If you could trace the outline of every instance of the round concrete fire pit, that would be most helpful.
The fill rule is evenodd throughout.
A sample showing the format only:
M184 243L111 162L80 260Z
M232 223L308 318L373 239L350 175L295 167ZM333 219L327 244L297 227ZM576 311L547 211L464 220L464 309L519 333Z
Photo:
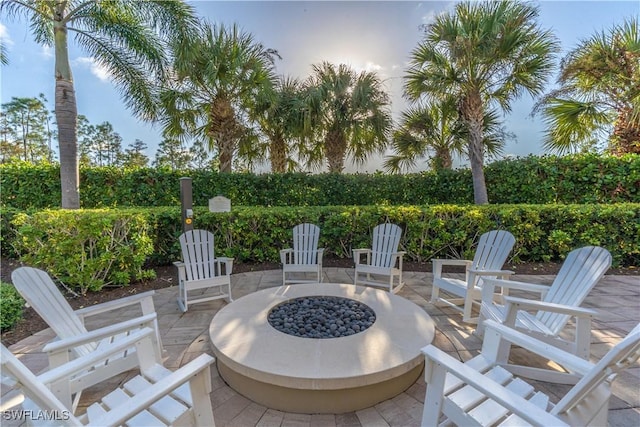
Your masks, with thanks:
M366 408L401 393L414 383L422 371L424 359L420 349L432 341L434 336L434 323L420 307L401 297L378 289L339 284L300 284L263 290L238 299L221 309L211 322L210 335L220 374L232 388L254 401L270 408L291 412L314 413L340 413ZM318 339L292 336L276 330L268 321L269 314L274 307L286 301L320 295L344 298L360 302L371 308L375 314L375 322L364 331L343 337Z

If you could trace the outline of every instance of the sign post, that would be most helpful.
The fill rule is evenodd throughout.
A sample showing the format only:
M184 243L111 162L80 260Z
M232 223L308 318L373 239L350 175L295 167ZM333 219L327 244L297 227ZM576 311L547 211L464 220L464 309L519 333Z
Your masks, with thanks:
M181 177L180 180L181 210L182 214L182 228L183 232L193 230L193 210L192 187L192 179L188 177Z

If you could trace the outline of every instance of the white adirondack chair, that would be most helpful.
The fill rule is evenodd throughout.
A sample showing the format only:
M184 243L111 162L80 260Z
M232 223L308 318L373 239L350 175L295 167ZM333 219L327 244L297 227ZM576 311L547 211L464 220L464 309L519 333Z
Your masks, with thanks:
M630 334L610 350L598 363L594 364L493 321L486 321L486 331L481 353L464 364L432 345L422 348L425 355L425 377L427 384L422 422L424 426L437 426L442 414L455 425L474 426L522 426L526 425L545 426L606 426L611 384L618 373L634 363L640 356L640 324L633 329ZM505 343L518 345L560 365L573 372L573 386L554 406L549 397L502 367L508 354L503 351ZM440 420L444 425L447 420Z
M65 363L70 359L88 355L144 327L150 327L154 331L152 355L157 362L162 360L162 348L152 296L152 291L88 307L74 311L46 272L32 267L21 267L12 272L12 283L25 300L55 332L59 340L47 344L42 350L48 354L50 368L56 367ZM81 391L119 373L138 367L135 349L131 347L87 371L78 373L70 380L70 395L63 397L64 403L76 407ZM90 331L84 326L85 318L131 306L140 305L141 316ZM71 401L71 395L75 395L75 401Z
M83 426L151 426L172 425L215 426L209 394L211 390L210 365L214 360L211 356L203 354L173 373L147 356L155 346L153 342L154 331L146 327L127 337L97 351L90 353L36 376L3 345L1 346L3 384L23 392L22 413L15 409L13 413L22 414L29 425ZM88 407L86 413L81 416L75 415L73 409L60 398L68 390L70 378L131 347L136 347L140 368L140 375L136 376ZM2 406L3 411L10 408Z
M484 281L483 298L480 319L491 319L517 329L538 339L585 359L589 358L591 337L591 320L598 312L580 307L585 298L610 267L612 258L605 248L589 246L571 251L568 255L551 286L496 279ZM503 306L491 300L492 289L495 285L510 290L517 289L541 294L540 300L534 300L505 296ZM520 375L550 381L543 374L547 371L539 372L536 368L522 367L518 369ZM565 328L572 317L576 319L573 334ZM482 336L483 328L482 321L478 327L478 333Z
M233 301L231 290L231 277L233 265L233 258L221 257L216 258L214 251L214 234L205 230L191 230L182 234L179 239L182 251L183 261L173 263L178 269L179 285L178 303L182 311L186 312L190 304L226 298L229 302ZM201 291L206 288L206 293L194 297L193 291Z
M476 323L479 317L472 317L472 309L474 305L479 306L481 301L481 291L483 283L486 278L505 278L514 273L508 270L501 270L515 243L515 237L506 230L493 230L481 235L473 260L432 259L433 267L433 288L430 302L438 305L443 304L451 307L463 313L463 322ZM444 276L442 269L444 265L453 266L465 266L465 280ZM454 295L458 298L441 297L440 291L444 291L448 294Z
M387 287L389 292L396 293L405 285L402 279L402 269L403 257L406 252L402 251L398 251L399 244L402 233L402 229L398 225L387 223L374 226L372 237L372 249L353 249L353 255L355 264L354 285L361 283L367 285L381 287ZM361 255L366 255L364 262Z
M293 248L282 249L280 252L281 261L283 265L283 285L290 283L317 283L322 282L322 264L324 248L318 248L320 229L317 225L306 223L296 225L293 229ZM287 275L294 275L297 273L316 273L316 279L312 280L291 278L287 280Z

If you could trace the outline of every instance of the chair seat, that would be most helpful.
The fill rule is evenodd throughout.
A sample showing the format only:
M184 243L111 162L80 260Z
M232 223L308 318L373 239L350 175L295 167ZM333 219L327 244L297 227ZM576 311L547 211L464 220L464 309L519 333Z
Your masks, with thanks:
M127 426L175 425L179 425L181 417L186 416L193 405L188 383L185 383L169 394L153 404L146 410L127 421ZM151 381L139 375L126 382L122 386L108 394L99 402L93 404L87 408L87 415L90 423L104 416L110 411L124 404L157 382L171 374L169 370L160 365L150 368L155 374Z

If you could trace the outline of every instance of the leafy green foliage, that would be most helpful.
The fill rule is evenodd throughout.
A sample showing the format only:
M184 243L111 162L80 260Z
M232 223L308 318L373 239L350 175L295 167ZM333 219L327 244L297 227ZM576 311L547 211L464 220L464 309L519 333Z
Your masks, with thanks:
M469 169L447 170L402 175L370 174L322 174L312 175L301 173L269 174L223 174L206 171L172 171L164 169L103 167L81 169L81 204L85 208L140 206L180 206L180 177L189 176L193 179L193 197L195 205L206 206L210 198L221 194L231 199L233 206L317 206L376 205L473 204L473 193L471 173ZM494 162L484 169L492 204L604 203L640 202L640 155L628 155L617 157L588 154L586 155L529 157ZM23 209L41 209L60 206L59 168L55 166L19 164L0 165L1 205Z
M4 282L0 282L0 329L5 330L11 327L21 319L25 302L16 289L10 284Z
M463 206L449 205L425 206L338 206L316 207L234 207L230 213L211 213L204 207L195 208L194 227L211 230L216 237L216 254L233 257L239 262L279 261L279 250L291 245L291 230L297 223L310 222L318 224L321 228L320 247L326 247L326 254L349 259L354 248L369 247L373 227L382 222L398 223L403 229L402 248L412 260L427 261L435 257L445 258L472 257L480 234L493 229L506 229L513 233L517 241L512 256L514 262L530 262L559 261L572 249L588 245L598 245L607 248L613 255L615 265L638 265L640 261L640 204L615 204L611 205L542 205ZM177 239L181 232L179 209L157 208L144 211L154 231L154 262L166 264L181 258Z
M216 255L234 257L237 262L279 262L279 249L290 247L292 227L301 222L313 222L321 227L320 246L325 248L328 256L351 258L353 248L370 247L372 229L381 222L394 222L403 228L401 250L407 251L407 259L425 261L435 258L473 258L479 235L492 229L507 229L516 236L516 244L511 258L512 262L536 262L561 261L571 249L589 245L603 246L612 253L614 265L640 265L640 204L627 204L460 206L456 205L404 206L248 207L235 207L229 213L210 213L206 207L195 207L194 227L211 230L216 238ZM81 291L98 290L107 284L120 286L149 277L154 272L142 269L144 264L166 265L181 258L178 238L182 231L179 207L154 208L59 211L46 210L29 215L18 213L8 226L12 228L10 245L15 246L23 262L45 269L60 281Z
M45 210L29 215L22 213L16 215L11 223L15 230L14 247L24 263L44 269L60 281L69 286L77 288L83 294L90 290L94 291L108 285L125 286L134 281L153 277L153 270L143 270L144 263L153 252L153 242L148 233L148 221L145 216L131 210L111 210L102 209L93 211Z

